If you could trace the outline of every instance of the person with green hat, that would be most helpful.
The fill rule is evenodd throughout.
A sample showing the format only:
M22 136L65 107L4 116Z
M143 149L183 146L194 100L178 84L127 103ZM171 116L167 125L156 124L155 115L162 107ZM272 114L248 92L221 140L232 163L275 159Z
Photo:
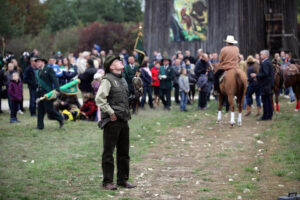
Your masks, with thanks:
M117 148L117 185L126 188L133 188L137 186L128 183L129 175L129 163L130 159L129 154L129 127L128 122L131 118L129 107L129 94L127 82L122 76L122 72L124 67L119 57L113 56L108 56L104 63L104 69L106 74L102 80L96 96L96 104L101 108L101 120L99 123L99 127L103 129L103 150L102 159L103 181L103 187L107 190L116 190L117 188L113 182L114 172L114 159L113 155L115 147Z
M36 96L37 94L37 98L41 97L45 94L55 89L59 92L59 87L58 80L55 73L53 69L47 65L47 60L42 58L39 58L35 60L38 70L35 71L35 74L38 86ZM57 120L59 123L59 128L62 128L64 124L64 119L62 115L53 108L53 101L55 100L49 100L45 99L45 100L40 101L39 100L37 108L38 106L37 128L40 129L44 129L44 117L47 112L49 119L53 120Z
M170 59L168 58L163 58L161 62L161 65L159 70L159 74L158 78L160 79L160 97L163 104L164 105L164 109L169 110L170 110L171 104L171 98L172 82L174 78L175 74L174 70L173 69L170 65L172 63Z
M133 83L132 81L133 79L136 75L138 71L138 67L135 65L135 61L134 56L129 56L128 61L128 66L127 64L124 68L124 72L123 72L125 80L127 81L129 91L129 95L133 95L135 94L134 89ZM132 106L132 110L133 114L136 112L136 102L133 102Z

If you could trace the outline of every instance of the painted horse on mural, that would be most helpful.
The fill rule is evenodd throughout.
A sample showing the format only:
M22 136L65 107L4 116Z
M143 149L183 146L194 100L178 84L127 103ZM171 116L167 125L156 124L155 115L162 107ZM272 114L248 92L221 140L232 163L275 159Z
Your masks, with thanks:
M221 111L223 106L223 102L227 95L229 105L230 105L231 114L231 118L230 123L232 127L235 123L234 114L234 97L236 97L236 101L238 109L239 114L238 119L238 126L242 126L242 107L247 89L247 77L245 73L245 72L238 68L234 68L224 72L222 79L219 84L219 88L220 88L218 99L219 99L218 114L217 123L221 122ZM216 72L220 69L219 65L215 65L214 72Z

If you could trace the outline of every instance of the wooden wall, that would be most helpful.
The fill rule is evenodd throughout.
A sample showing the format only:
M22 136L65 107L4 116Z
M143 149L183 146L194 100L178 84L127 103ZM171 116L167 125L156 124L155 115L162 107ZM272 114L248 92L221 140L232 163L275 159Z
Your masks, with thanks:
M239 43L238 45L242 54L246 56L258 52L266 47L266 40L264 14L268 12L268 7L276 5L277 9L272 12L284 12L286 33L293 31L297 37L297 0L212 0L208 0L208 24L207 41L179 42L173 42L169 40L169 25L171 14L173 7L173 0L146 0L145 9L144 29L145 39L144 38L146 52L151 56L154 50L158 50L162 52L166 51L170 55L174 54L177 50L191 50L192 54L196 55L197 49L201 48L208 52L219 52L224 45L223 40L230 34L235 36ZM294 54L298 56L299 51L294 39L291 38L284 40L284 50L290 49Z

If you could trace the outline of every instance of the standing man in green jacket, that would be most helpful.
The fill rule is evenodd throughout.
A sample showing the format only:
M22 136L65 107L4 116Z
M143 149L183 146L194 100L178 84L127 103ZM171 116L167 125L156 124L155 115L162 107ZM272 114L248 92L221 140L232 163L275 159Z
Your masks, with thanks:
M128 62L129 64L124 67L124 77L128 85L129 92L129 96L132 95L134 95L134 89L133 85L132 80L136 75L138 71L138 67L135 64L135 60L133 56L131 56L128 58ZM135 113L136 109L136 103L135 101L132 105L133 113Z
M35 72L37 83L38 83L37 94L37 98L41 97L45 94L55 89L58 93L59 91L59 87L58 80L54 71L51 67L47 66L47 61L46 59L38 58L40 59L36 59L37 68L39 69ZM48 100L46 99L38 102L38 107L37 128L40 129L44 129L44 116L47 112L48 118L52 120L57 120L59 123L59 128L62 128L64 124L64 119L62 115L53 108L53 101L55 100Z
M164 106L164 109L169 110L170 110L171 104L171 99L172 81L173 80L175 74L173 68L169 65L171 64L171 60L167 58L163 58L161 62L161 65L159 70L159 74L158 78L160 79L160 87L159 85L160 91L160 97Z
M127 82L122 76L122 71L124 67L119 57L109 56L105 59L104 67L106 74L102 80L95 99L97 104L101 110L101 118L100 127L104 129L103 136L103 149L104 147L102 158L103 180L103 187L107 190L115 190L118 188L113 184L114 170L114 161L113 154L116 146L117 152L117 185L123 187L131 189L137 186L128 183L129 175L129 163L130 159L129 154L129 127L128 122L131 118L129 107L129 95Z

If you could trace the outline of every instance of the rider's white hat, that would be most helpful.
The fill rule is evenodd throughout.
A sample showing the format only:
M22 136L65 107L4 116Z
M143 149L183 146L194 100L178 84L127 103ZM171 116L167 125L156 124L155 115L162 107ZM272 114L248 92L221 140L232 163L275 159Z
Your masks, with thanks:
M223 40L226 42L232 44L237 44L238 43L235 39L234 41L234 36L232 35L227 35L226 40Z

